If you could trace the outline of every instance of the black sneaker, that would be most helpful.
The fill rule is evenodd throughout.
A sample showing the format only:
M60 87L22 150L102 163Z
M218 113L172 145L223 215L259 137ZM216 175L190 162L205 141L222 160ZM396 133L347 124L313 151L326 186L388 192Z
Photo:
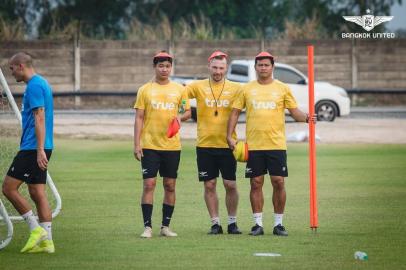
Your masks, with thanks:
M286 230L285 231L285 227L280 224L278 224L278 225L274 227L273 232L274 235L281 236L288 236L288 234Z
M210 234L216 235L219 234L223 234L223 230L221 226L222 225L216 224L214 224L211 228L209 232L207 233Z
M263 227L260 226L256 224L253 228L252 226L251 232L248 234L254 236L263 235L264 233Z
M232 223L228 225L228 229L227 230L228 234L242 234L242 233L239 229L236 223Z

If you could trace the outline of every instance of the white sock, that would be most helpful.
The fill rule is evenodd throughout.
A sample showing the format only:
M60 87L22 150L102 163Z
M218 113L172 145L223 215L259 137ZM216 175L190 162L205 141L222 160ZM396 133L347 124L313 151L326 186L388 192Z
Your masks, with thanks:
M220 218L218 217L215 217L211 218L211 224L214 225L216 224L220 225Z
M283 214L280 214L274 213L274 227L280 224L281 226L282 224Z
M47 231L47 240L52 240L52 222L43 222L39 224L39 225Z
M32 211L33 210L31 210L26 213L22 215L23 219L25 220L29 227L30 232L31 231L35 229L35 228L39 226L38 222Z
M255 213L253 214L254 222L258 225L262 227L263 227L262 219L263 215L262 211L261 213Z
M236 223L237 219L237 217L235 216L228 216L228 225L233 224L231 223Z

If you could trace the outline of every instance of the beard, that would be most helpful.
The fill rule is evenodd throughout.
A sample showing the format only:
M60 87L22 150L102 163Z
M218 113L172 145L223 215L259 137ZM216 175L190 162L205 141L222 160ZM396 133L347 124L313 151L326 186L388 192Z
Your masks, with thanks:
M212 74L211 76L212 78L215 82L219 82L223 80L224 76L222 75L216 75Z

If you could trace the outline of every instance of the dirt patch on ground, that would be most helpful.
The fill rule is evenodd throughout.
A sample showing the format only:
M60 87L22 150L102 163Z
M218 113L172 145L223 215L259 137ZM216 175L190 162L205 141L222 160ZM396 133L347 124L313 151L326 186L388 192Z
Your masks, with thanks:
M321 139L321 143L371 143L406 144L406 119L397 119L393 118L381 119L362 119L340 118L333 122L318 122L316 128L316 133ZM132 138L133 134L133 118L131 115L119 116L108 116L104 117L100 116L76 115L63 116L55 116L55 133L58 137L81 138L106 138L119 139ZM187 122L182 125L181 132L182 139L196 139L196 123L192 122ZM307 130L307 125L300 123L286 123L286 134L289 135L293 133ZM237 133L240 139L244 139L245 135L245 124L240 122L237 126Z

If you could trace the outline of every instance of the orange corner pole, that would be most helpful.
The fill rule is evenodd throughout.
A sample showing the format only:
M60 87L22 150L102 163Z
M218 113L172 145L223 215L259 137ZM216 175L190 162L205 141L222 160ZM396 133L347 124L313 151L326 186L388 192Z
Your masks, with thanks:
M316 173L316 155L315 132L315 124L313 121L309 121L309 162L310 190L310 227L312 230L316 230L318 226L317 196ZM307 47L308 53L308 68L309 102L309 115L311 116L315 114L314 93L314 48L312 44Z

